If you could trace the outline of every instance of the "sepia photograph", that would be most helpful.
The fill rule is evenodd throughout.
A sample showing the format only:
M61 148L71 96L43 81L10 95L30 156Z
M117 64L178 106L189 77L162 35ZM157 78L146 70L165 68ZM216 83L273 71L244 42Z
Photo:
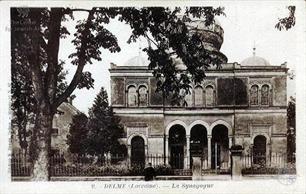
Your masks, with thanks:
M304 169L299 162L305 162L305 153L300 155L299 149L304 149L305 137L299 136L298 112L300 89L306 88L298 80L305 68L303 42L305 35L305 4L289 1L261 4L255 1L211 5L204 2L193 4L177 4L109 5L97 2L85 5L81 3L19 6L11 4L5 7L10 26L1 26L9 36L9 95L7 105L9 110L7 171L8 181L12 184L60 183L71 184L75 181L91 185L85 192L97 189L102 192L152 192L213 192L216 187L223 193L234 192L234 188L225 189L225 185L247 182L262 183L266 192L278 186L301 191L302 186L296 183L300 176L304 179ZM236 192L247 192L246 187ZM272 181L272 188L266 185Z

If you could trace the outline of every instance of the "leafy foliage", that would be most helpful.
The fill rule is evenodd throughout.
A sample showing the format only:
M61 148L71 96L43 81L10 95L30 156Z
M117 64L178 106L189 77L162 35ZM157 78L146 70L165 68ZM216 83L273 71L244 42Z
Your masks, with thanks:
M31 81L31 76L27 70L27 64L23 64L19 61L13 56L12 60L17 60L17 64L15 63L11 63L17 65L12 65L12 71L11 69L12 77L11 89L12 97L11 109L13 110L12 125L13 133L17 133L18 137L19 144L22 149L27 150L28 146L28 138L31 134L29 126L34 123L35 115L34 116L36 100L33 96L33 89Z
M46 21L42 19L49 14L47 9L37 9L37 11L30 12L27 18L17 14L15 9L12 9L13 31L14 35L11 40L11 51L12 55L11 62L11 69L12 83L11 88L12 98L11 108L13 112L12 123L12 132L18 135L18 140L21 148L26 152L32 135L32 130L34 126L34 122L36 117L35 115L37 111L37 100L34 95L35 88L34 88L30 62L29 57L39 49L39 58L38 62L42 70L45 70L47 58L46 51L43 45L39 46L39 39L35 40L31 39L32 34L36 34L39 27L46 26ZM58 95L65 90L67 86L65 79L67 72L63 69L64 61L59 61L58 68L59 75L57 81ZM40 33L39 37L42 39L48 35L46 30ZM23 28L22 23L28 24L31 28ZM45 74L42 74L43 79L45 79ZM36 17L42 20L34 20Z
M128 42L136 41L138 37L142 36L146 38L149 46L143 49L149 57L150 63L149 68L153 70L153 74L158 81L157 84L157 91L163 92L164 96L172 96L174 101L180 102L181 91L182 89L189 93L189 88L191 83L200 83L205 77L205 70L210 66L215 65L219 67L221 63L213 54L213 53L205 48L200 34L198 32L190 33L186 25L186 22L190 22L193 18L201 18L205 20L205 24L208 26L214 22L214 16L223 14L223 8L201 7L188 7L183 10L178 7L172 9L170 8L159 7L139 8L128 8L122 9L119 19L120 21L124 21L130 25L134 33L129 38ZM181 60L186 67L184 71L176 67L178 60Z
M296 7L294 6L288 6L289 14L289 16L287 17L281 18L277 20L279 20L277 24L275 25L275 29L276 28L281 31L282 30L284 29L287 30L293 27L294 25L295 27L295 19L296 21L295 15L295 11Z
M108 103L108 97L107 93L103 87L102 87L99 93L95 98L94 103L92 107L89 111L89 119L84 114L76 115L73 119L72 123L70 127L70 133L68 136L68 140L69 150L73 153L84 154L84 153L92 155L105 154L109 152L113 154L126 154L126 150L125 146L120 145L118 139L122 136L123 132L123 127L121 126L119 117L115 116L112 109Z
M88 120L87 116L83 113L82 113L75 115L72 120L72 122L70 126L69 133L67 136L67 143L69 146L69 151L72 153L76 153L81 154L85 153L86 149L86 139L88 134L88 130L87 126Z
M88 126L89 130L88 139L87 152L90 154L98 154L111 152L112 153L118 153L120 146L118 139L122 136L123 132L123 127L121 126L119 117L115 116L112 109L108 104L108 96L106 90L102 87L95 99L92 107L89 111L89 121Z

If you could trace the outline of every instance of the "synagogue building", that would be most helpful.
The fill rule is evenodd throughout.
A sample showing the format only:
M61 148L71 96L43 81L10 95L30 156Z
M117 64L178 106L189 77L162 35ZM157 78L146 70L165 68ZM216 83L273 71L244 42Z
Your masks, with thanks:
M270 64L266 59L256 56L255 49L253 55L240 62L227 63L227 57L220 51L223 41L223 30L220 24L217 22L207 27L202 20L194 20L187 24L191 32L196 31L203 35L203 44L217 56L223 63L220 70L212 67L207 70L205 80L200 84L191 84L191 93L185 96L185 103L181 105L172 105L168 98L164 98L161 93L156 92L157 83L148 67L149 62L140 55L132 58L124 64L112 64L110 69L111 81L111 104L116 115L120 116L125 132L122 142L128 147L128 161L132 164L143 164L154 161L148 161L149 156L163 157L165 163L176 169L188 169L192 167L192 157L196 155L203 159L203 168L211 169L220 168L230 168L230 149L232 145L242 145L244 154L252 154L256 159L252 162L257 163L261 162L272 165L271 156L276 153L286 153L287 145L286 133L287 129L287 93L287 66ZM184 64L177 60L176 68L184 69Z

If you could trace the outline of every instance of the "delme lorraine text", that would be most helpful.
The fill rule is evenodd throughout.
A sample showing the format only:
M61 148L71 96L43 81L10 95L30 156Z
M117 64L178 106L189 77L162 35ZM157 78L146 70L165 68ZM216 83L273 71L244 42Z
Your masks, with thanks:
M214 188L212 187L215 185L211 184L206 184L186 183L171 183L166 185L162 185L157 183L108 183L110 184L105 184L101 186L105 189L158 189L162 188L177 189L184 189L189 190L187 189L192 189L201 190ZM96 187L100 187L100 186L93 184L91 189L95 189Z

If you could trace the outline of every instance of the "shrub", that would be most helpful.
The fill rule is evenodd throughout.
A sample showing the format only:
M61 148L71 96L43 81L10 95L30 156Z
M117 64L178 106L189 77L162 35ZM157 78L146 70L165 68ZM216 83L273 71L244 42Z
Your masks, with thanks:
M252 168L248 168L242 169L242 174L244 175L248 175L255 174L253 175L262 174L294 174L296 173L296 169L294 168L284 168L266 167L250 167Z
M166 165L157 165L155 168L156 175L174 175L174 172L172 168L170 167L172 166Z

